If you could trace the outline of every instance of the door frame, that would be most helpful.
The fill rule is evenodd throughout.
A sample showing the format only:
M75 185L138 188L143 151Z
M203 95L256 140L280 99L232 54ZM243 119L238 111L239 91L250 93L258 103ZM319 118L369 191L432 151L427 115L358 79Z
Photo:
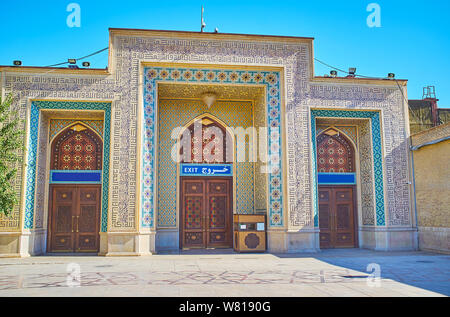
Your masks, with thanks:
M358 211L357 204L357 186L355 185L325 185L327 184L320 185L319 183L318 187L318 191L322 188L351 188L352 190L353 224L354 244L352 248L359 248L359 234L358 236L359 231L358 229L359 227L357 209ZM319 224L319 249L320 247L320 222ZM338 247L337 249L346 248L344 247ZM333 247L329 249L335 249L337 247ZM320 220L320 216L318 213L318 217ZM320 207L318 211L320 214ZM318 203L320 204L319 200Z
M197 180L201 179L212 180L227 180L230 185L229 197L228 197L230 209L229 216L228 214L229 226L228 232L230 235L230 247L217 247L195 248L197 247L185 248L188 249L220 249L233 248L234 243L233 228L233 217L234 211L233 200L233 185L234 177L232 176L223 177L199 176L179 176L179 187L180 193L179 197L180 215L179 240L179 249L185 249L183 245L184 225L184 210L182 202L183 200L183 180ZM205 242L206 246L207 244L208 238Z
M100 251L100 235L101 231L102 197L102 184L73 184L70 183L66 184L50 184L49 187L48 213L47 232L47 241L46 246L47 250L46 253L96 253L98 254ZM96 237L98 249L94 251L88 251L84 250L79 252L75 249L67 251L68 250L55 250L57 251L51 249L52 235L52 226L54 217L53 206L54 197L53 193L53 189L59 187L68 187L75 188L92 187L97 185L99 188L98 206L97 219L98 220ZM75 204L78 205L79 199L78 195L77 195ZM73 222L72 227L73 229Z

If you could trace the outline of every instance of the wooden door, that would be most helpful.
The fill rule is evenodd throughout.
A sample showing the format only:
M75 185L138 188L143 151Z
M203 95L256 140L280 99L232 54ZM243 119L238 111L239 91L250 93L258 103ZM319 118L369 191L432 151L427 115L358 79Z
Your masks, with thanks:
M356 247L357 243L355 229L356 219L355 221L353 187L349 187L333 186L329 187L325 186L319 186L319 217L320 239L320 248L337 248Z
M182 247L190 248L194 247L201 248L206 248L206 236L205 227L206 227L204 214L205 196L206 191L204 179L196 178L198 179L182 179L181 184L182 188L181 193L181 240Z
M48 248L49 252L98 252L99 248L100 207L101 185L51 185L51 205L49 224L49 243Z
M183 248L213 248L232 247L232 178L217 178L197 177L193 178L181 177L181 215L180 246Z
M76 187L70 186L51 186L51 198L52 200L49 223L49 252L73 252L75 247L75 230L74 226L76 221Z
M232 247L232 219L231 198L232 194L231 187L231 179L210 179L206 181L207 185L207 196L206 213L207 225L206 229L207 235L207 247Z
M98 186L79 186L77 189L78 206L76 215L77 219L75 237L75 252L98 252L99 248L99 238L100 216L100 190L101 186L97 185Z

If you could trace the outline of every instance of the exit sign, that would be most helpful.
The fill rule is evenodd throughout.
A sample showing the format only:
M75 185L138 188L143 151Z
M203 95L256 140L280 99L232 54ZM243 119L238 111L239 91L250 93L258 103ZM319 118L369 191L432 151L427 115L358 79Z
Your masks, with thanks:
M233 168L232 164L181 164L181 168L180 173L181 176L233 176Z

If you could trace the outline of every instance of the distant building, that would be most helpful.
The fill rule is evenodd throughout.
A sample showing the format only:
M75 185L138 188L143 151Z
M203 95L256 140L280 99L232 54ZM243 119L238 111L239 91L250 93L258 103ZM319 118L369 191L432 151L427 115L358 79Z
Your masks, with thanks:
M450 253L450 170L449 166L450 150L450 122L446 123L415 134L411 136L411 153L414 166L416 202L416 208L418 225L419 241L419 248L423 250L429 250Z
M450 122L450 109L438 108L437 102L440 100L436 98L435 90L433 86L429 86L424 88L424 92L422 100L409 100L410 115L409 117L411 134L412 134L427 130L433 127Z

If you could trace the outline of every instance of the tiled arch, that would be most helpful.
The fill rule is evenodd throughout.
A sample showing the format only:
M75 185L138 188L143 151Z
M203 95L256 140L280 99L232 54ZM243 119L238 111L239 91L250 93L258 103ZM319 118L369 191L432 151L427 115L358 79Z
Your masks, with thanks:
M239 85L257 85L266 87L266 115L268 127L277 131L268 138L269 155L279 162L278 167L268 174L269 207L268 214L268 226L273 227L284 227L283 206L283 195L278 194L282 192L283 184L281 111L280 71L267 71L232 69L201 68L187 67L144 67L144 87L143 91L144 105L143 125L144 125L142 140L142 168L141 227L146 228L155 228L155 169L157 165L155 161L156 137L156 121L155 117L157 106L156 102L157 96L157 86L158 82L179 83L212 84Z
M316 137L317 133L316 128L316 118L352 118L369 119L370 121L372 136L371 134L372 147L373 169L373 175L375 191L375 204L376 226L383 226L386 224L385 217L384 183L383 167L382 140L381 134L380 115L380 111L346 110L311 109L311 139L313 152L312 159L312 171L313 189L312 193L313 197L314 223L315 227L318 227L318 195L317 158L317 150Z
M28 154L27 158L26 187L24 223L24 229L33 229L35 206L37 166L38 162L39 126L41 110L99 110L104 111L104 130L103 135L104 137L103 148L102 189L101 232L107 232L108 206L109 178L110 129L111 113L111 102L90 102L68 101L40 101L36 100L31 102L30 116L29 120L30 128L30 133L28 139Z

